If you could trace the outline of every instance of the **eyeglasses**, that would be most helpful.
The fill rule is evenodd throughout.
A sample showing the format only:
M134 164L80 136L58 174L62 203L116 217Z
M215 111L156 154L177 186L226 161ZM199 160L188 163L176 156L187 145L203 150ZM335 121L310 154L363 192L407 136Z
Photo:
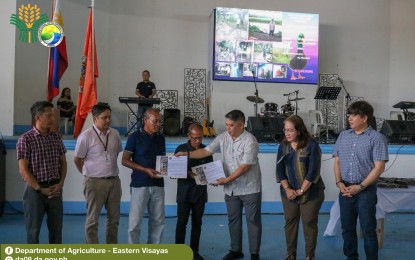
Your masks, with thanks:
M195 142L198 141L202 142L201 141L203 140L203 136L198 137L194 137L190 136L190 139Z
M153 124L160 124L161 122L161 120L157 119L148 119L148 121L149 121Z
M290 133L290 134L295 132L298 130L294 129L283 129L283 132L286 133Z

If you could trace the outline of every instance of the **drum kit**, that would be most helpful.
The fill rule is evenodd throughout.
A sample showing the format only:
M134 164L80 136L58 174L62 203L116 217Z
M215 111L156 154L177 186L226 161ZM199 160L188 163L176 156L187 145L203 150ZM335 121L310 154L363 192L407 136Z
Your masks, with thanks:
M297 115L297 111L299 110L298 105L298 101L305 99L303 98L299 98L298 96L299 90L292 92L283 95L288 97L287 102L287 103L279 107L277 103L272 102L268 102L264 104L264 107L261 107L261 111L258 115L258 116L265 117L276 117L281 116L286 117L290 116L294 114ZM254 96L248 96L247 99L251 102L255 103L255 105L261 103L261 104L265 102L262 98Z

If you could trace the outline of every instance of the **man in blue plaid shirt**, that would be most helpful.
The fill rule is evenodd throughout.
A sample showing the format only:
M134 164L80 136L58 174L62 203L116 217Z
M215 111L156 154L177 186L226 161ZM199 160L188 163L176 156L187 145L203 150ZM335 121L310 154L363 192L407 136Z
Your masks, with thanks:
M378 259L378 246L376 229L377 227L376 214L377 194L376 183L379 177L385 169L385 164L388 160L388 148L386 138L381 134L372 128L369 124L373 118L373 108L367 101L357 101L348 108L348 119L351 128L342 132L339 136L333 150L333 155L335 158L334 169L336 185L339 189L339 199L342 234L344 242L343 247L344 255L350 260L358 259L358 251L356 227L358 217L363 232L364 242L364 248L367 259Z

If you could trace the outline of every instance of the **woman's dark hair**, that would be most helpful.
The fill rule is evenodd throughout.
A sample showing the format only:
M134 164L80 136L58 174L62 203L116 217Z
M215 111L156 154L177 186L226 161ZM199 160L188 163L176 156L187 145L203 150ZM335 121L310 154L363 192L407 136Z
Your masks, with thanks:
M311 138L311 136L306 127L302 118L297 115L292 115L283 121L285 122L290 122L294 125L294 129L298 131L297 140L298 141L297 145L297 149L306 147ZM285 136L283 141L287 146L289 142L285 139L287 138Z
M350 115L354 115L367 116L367 123L372 122L373 118L374 110L372 106L366 101L357 101L353 103L352 103L347 110L347 113Z
M66 90L70 90L70 88L66 87L61 91L61 94L60 98L63 98L64 96L64 94ZM71 96L69 94L68 99L71 100Z

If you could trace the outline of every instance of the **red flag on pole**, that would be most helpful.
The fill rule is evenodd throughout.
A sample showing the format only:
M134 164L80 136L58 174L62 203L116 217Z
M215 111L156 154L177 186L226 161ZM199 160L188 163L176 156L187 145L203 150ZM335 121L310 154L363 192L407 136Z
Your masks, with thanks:
M62 77L68 66L68 61L66 47L66 36L64 35L62 42L58 46L50 48L49 58L48 75L48 81L47 98L50 102L55 96L59 95L59 82ZM63 19L61 13L59 0L56 0L54 5L53 12L53 16L52 21L58 23L63 29Z
M89 112L91 112L92 108L97 102L97 98L96 79L98 76L98 66L96 50L94 29L93 24L93 9L91 8L87 27L84 47L84 51L82 59L82 65L81 72L77 105L74 132L75 139L81 132L86 119Z

